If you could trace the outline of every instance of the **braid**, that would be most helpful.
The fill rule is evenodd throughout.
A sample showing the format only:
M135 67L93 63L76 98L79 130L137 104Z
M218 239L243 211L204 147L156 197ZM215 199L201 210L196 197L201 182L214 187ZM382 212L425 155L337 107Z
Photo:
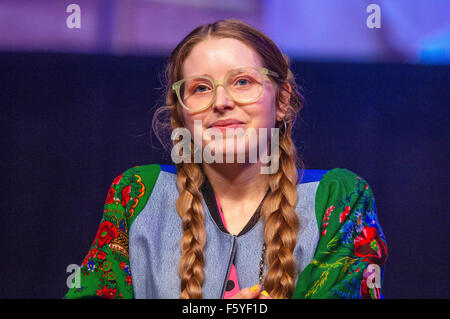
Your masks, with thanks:
M203 182L203 175L199 165L194 163L182 163L177 165L177 185L179 192L179 196L176 205L177 210L182 222L182 227L183 233L180 244L181 248L181 257L179 263L179 269L181 294L179 298L186 299L190 298L197 299L202 299L202 286L204 279L204 260L203 249L206 242L206 231L204 225L204 214L202 204L202 198L199 189Z
M264 221L264 237L267 248L266 252L268 267L268 271L264 283L265 288L273 298L290 298L295 288L296 272L296 260L293 254L294 249L296 245L297 232L299 225L299 221L295 211L295 207L297 200L297 195L296 186L298 174L296 164L297 158L295 146L290 136L290 127L280 139L280 164L278 172L270 176L269 181L270 192L261 209L261 214Z
M183 78L183 64L193 48L199 43L212 37L237 39L247 45L258 53L262 60L263 66L277 73L280 77L274 80L279 87L287 83L292 87L285 119L289 124L287 130L280 138L280 160L278 172L269 177L270 191L261 207L261 215L264 220L264 237L267 247L268 272L264 284L269 293L276 298L289 298L295 289L296 267L293 254L299 222L295 210L297 198L296 186L297 180L297 165L298 161L294 143L291 138L291 129L297 115L303 105L303 98L296 85L294 77L289 67L289 60L267 36L249 25L233 18L199 26L186 36L171 53L165 74L166 86L166 106L162 107L155 113L152 125L159 140L169 151L172 141L165 143L157 131L169 133L179 127L185 127L184 114L175 94L171 88L172 84ZM202 286L204 279L204 258L203 251L206 240L202 199L199 189L203 181L203 173L199 164L183 162L177 165L177 183L179 194L176 206L182 222L181 257L179 263L179 273L181 281L181 298L202 298ZM279 106L285 92L277 89L276 99ZM160 122L159 116L165 114L169 116Z

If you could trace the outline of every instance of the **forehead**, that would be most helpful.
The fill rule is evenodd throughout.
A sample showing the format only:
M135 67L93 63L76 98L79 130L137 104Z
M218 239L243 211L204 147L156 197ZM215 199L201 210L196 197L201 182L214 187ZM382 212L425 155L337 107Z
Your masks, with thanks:
M241 67L256 66L262 66L261 59L258 53L250 47L238 40L230 38L210 38L212 39L205 40L195 45L185 60L182 69L183 77L187 77L195 75L206 74L218 78L223 77L229 70Z

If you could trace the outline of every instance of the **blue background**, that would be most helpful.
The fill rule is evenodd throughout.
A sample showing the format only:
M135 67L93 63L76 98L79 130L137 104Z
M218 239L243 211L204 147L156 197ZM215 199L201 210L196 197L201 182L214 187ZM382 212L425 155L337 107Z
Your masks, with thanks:
M58 298L66 293L66 265L81 263L97 230L109 186L115 177L132 166L153 163L171 164L169 154L165 153L151 132L151 117L160 98L158 74L162 72L165 61L164 57L114 57L110 56L25 53L2 53L0 57L0 76L2 108L1 127L2 211L0 294L1 298ZM309 63L296 61L294 69L305 90L306 104L299 118L294 136L301 156L309 169L348 168L366 179L374 191L381 225L388 241L389 258L385 270L384 294L386 298L448 298L450 243L448 239L449 219L447 215L448 201L448 110L450 74L450 66L436 66L384 64Z

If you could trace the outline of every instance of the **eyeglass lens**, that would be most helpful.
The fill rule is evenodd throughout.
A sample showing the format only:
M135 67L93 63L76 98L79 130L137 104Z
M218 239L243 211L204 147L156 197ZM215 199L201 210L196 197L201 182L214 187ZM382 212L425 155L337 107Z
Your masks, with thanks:
M253 69L239 69L233 71L228 74L225 80L224 85L231 98L237 102L247 103L255 101L259 97L262 92L263 86L263 81L261 73L257 70ZM213 102L214 96L214 85L211 80L205 77L197 77L193 78L190 78L183 82L180 88L180 96L184 105L192 110L197 110L202 109Z

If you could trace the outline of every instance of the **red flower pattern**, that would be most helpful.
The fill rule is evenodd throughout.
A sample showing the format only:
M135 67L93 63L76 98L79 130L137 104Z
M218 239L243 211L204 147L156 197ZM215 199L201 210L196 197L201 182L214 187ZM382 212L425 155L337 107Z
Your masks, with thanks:
M117 289L114 289L108 288L105 286L101 289L97 290L97 296L103 297L109 299L113 299L115 296L117 292Z
M350 212L351 210L350 206L346 206L345 210L340 214L340 223L343 223Z
M123 187L122 194L122 206L126 206L130 199L131 186L129 185L124 188Z
M132 283L132 278L129 274L128 276L127 274L126 281L128 284L129 285L133 284Z
M118 185L120 182L123 175L123 172L122 174L116 177L112 183L114 185Z
M326 226L327 227L329 223L328 222L332 211L334 210L335 206L331 205L333 206L328 207L324 215L322 222L322 226L323 230L321 234L321 236L324 236L327 232Z
M118 231L115 225L108 221L104 221L100 226L96 236L97 241L98 239L97 246L101 248L102 247L106 244L110 243L112 240L118 236Z
M381 267L385 262L387 258L387 250L385 244L380 237L377 231L374 227L365 226L360 234L354 240L354 251L356 256L364 258L363 261L378 265Z
M106 253L101 251L99 251L97 255L97 258L101 260L104 260L106 257Z
M111 186L109 189L105 202L105 204L110 204L114 202L115 195L115 191L113 187Z

